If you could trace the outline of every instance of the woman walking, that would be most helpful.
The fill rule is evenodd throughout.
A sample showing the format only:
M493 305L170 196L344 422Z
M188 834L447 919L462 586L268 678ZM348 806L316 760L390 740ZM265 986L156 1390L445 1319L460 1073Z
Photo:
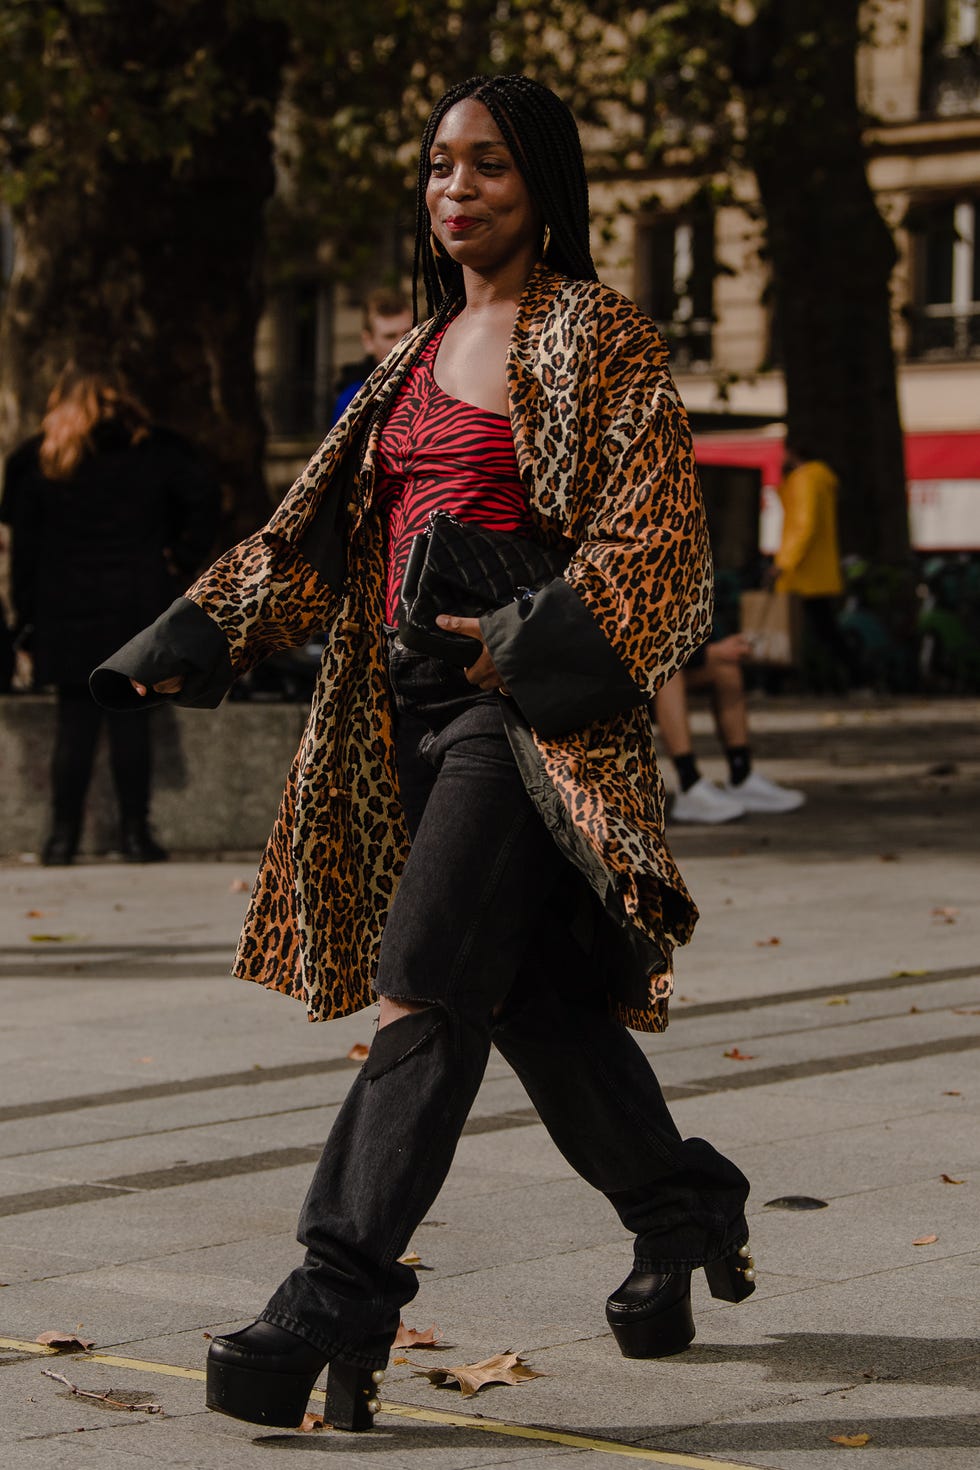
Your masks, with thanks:
M51 771L52 814L40 860L47 865L69 865L76 853L99 732L107 724L111 767L119 810L121 853L130 862L154 862L167 857L148 829L152 749L149 722L102 711L91 696L87 681L93 658L102 658L168 606L181 582L198 570L212 547L218 512L218 494L177 437L151 425L147 410L116 372L68 367L62 372L50 396L41 432L14 452L7 465L1 516L12 525L12 586L19 638L33 654L35 685L57 688L57 721Z
M702 1139L681 1140L647 1059L625 1028L664 1029L673 945L689 938L697 913L666 848L648 699L710 631L711 596L708 547L689 434L655 326L629 301L599 284L589 251L587 185L575 122L562 102L537 82L517 76L470 79L437 104L422 139L415 271L431 310L373 374L264 530L220 560L162 620L92 676L99 695L123 703L176 693L186 704L215 705L231 679L271 649L328 626L327 649L313 708L254 890L235 973L303 998L315 1020L379 1003L378 1033L326 1143L299 1221L305 1260L277 1289L256 1323L210 1344L207 1403L251 1422L297 1425L316 1377L329 1362L327 1419L348 1428L366 1427L401 1309L418 1291L417 1275L398 1261L444 1181L493 1042L516 1071L556 1144L636 1237L632 1272L607 1303L607 1317L624 1354L650 1358L680 1350L691 1341L690 1273L705 1266L713 1292L734 1301L752 1291L743 1174ZM568 570L478 620L447 606L439 627L474 640L466 670L402 647L392 627L408 547L434 510L566 550Z

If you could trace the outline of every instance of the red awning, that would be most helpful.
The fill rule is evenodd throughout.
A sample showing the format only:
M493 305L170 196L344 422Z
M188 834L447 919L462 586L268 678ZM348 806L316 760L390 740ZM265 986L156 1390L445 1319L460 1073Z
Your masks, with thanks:
M980 480L980 433L968 432L906 434L905 439L906 468L909 481L954 480L961 479ZM784 439L750 434L743 435L701 434L695 436L697 458L705 464L746 466L761 469L764 484L775 485L780 480Z

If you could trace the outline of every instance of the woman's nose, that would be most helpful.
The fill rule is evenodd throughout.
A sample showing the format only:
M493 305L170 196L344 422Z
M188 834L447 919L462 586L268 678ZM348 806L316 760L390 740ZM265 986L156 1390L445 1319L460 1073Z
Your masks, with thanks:
M475 191L474 176L472 170L462 165L453 171L448 183L446 192L449 197L457 199L472 196Z

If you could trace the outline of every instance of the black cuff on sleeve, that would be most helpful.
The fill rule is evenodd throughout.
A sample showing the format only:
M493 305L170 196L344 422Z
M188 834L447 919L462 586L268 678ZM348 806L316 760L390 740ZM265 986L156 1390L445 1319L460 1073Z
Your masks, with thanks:
M195 603L181 596L160 617L92 672L89 683L94 700L105 708L116 710L142 709L165 703L204 708L216 708L234 680L227 641L219 626ZM183 673L185 682L179 694L170 696L154 693L151 685ZM146 686L147 696L139 696L129 683L131 678Z
M543 737L556 737L634 707L646 699L646 693L635 683L580 597L564 578L556 578L534 594L533 598L516 601L481 618L480 627L488 650L509 691L533 729Z

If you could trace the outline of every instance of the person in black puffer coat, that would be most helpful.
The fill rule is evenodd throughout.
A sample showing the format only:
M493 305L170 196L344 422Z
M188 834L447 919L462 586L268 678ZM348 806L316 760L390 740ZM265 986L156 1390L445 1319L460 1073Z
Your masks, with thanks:
M218 490L181 437L151 424L147 411L116 373L83 371L71 365L63 371L49 399L41 433L22 444L7 461L0 515L13 532L11 577L18 643L33 653L35 686L55 686L58 695L56 736L52 765L52 821L41 859L47 866L71 863L77 849L97 740L103 720L107 723L112 773L119 806L122 855L131 862L161 861L168 855L151 836L148 823L151 766L150 727L145 715L104 712L87 690L90 667L163 611L212 549L219 508Z

